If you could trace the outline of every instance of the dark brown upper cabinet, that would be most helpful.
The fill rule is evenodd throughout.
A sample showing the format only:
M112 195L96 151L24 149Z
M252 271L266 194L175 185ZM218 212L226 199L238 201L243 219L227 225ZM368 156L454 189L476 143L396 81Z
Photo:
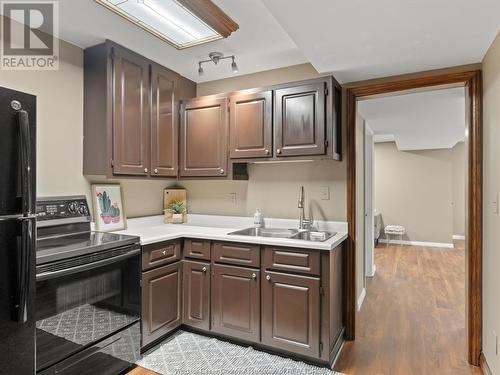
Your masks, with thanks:
M208 98L206 99L196 99L183 101L181 105L180 140L180 176L191 177L220 177L227 176L227 167L228 163L227 152L228 124L228 111L227 98Z
M85 49L84 54L84 151L83 170L85 175L96 175L146 178L153 177L176 177L178 169L178 109L180 100L195 97L196 87L195 83L111 41L107 41L99 45Z
M213 268L212 299L212 312L213 318L212 331L250 341L258 342L260 339L260 270L215 264Z
M245 90L228 94L230 102L230 157L236 165L257 159L278 161L283 160L328 159L341 160L341 87L332 76L316 78L304 81L287 83L263 88Z
M143 175L148 173L149 159L149 103L148 99L149 81L149 65L144 58L128 50L115 48L112 53L113 67L113 101L114 105L113 118L113 158L112 165L114 174Z
M177 176L178 164L178 112L176 98L176 87L177 81L175 75L170 71L154 63L151 67L151 88L152 92L151 119L151 176L168 176L173 177Z
M230 158L248 158L267 157L271 156L272 148L272 91L269 90L260 92L248 94L233 95L229 98L230 106Z
M326 144L326 128L325 97L327 87L324 82L309 84L275 90L275 152L278 157L294 156L317 155L325 154Z
M211 278L210 263L184 260L184 287L183 310L183 324L205 330L209 330L210 326L210 280Z

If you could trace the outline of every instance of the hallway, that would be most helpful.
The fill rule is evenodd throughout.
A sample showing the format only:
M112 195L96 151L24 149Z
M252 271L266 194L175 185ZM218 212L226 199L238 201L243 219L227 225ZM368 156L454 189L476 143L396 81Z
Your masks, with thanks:
M375 249L376 277L367 279L367 295L356 322L356 341L346 342L342 352L335 366L335 370L343 372L347 375L413 375L436 374L444 375L481 374L479 369L468 365L466 360L465 307L465 257L463 241L458 242L455 249L392 245L388 247L380 245Z

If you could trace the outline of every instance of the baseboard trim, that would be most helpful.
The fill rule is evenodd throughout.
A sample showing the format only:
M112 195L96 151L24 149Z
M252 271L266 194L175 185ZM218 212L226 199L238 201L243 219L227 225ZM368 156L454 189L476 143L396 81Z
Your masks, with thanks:
M453 249L454 247L453 243L448 243L430 242L414 241L398 240L394 239L396 240L390 240L391 245L392 244L404 245L419 246L432 247L445 248L449 248ZM387 243L390 242L386 239L380 239L379 242L383 243Z
M374 277L376 272L376 266L374 263L372 267L372 271L371 275L369 272L366 276L367 277Z
M488 364L483 352L481 352L480 357L480 367L482 370L484 375L493 375L493 374Z
M465 240L465 235L453 235L452 238L454 240Z
M366 290L364 287L357 301L357 309L359 312L361 308L365 298L366 294Z

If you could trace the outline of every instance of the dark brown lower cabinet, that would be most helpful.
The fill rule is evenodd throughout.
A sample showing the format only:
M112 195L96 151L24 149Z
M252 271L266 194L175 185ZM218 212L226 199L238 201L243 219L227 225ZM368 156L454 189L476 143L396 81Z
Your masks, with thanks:
M183 324L193 327L205 330L209 330L210 326L210 267L209 263L184 260L184 278L183 319Z
M344 259L342 243L331 251L326 251L207 240L185 239L183 247L179 241L169 241L143 246L143 285L142 348L146 349L179 327L191 328L215 336L251 344L257 347L331 366L344 340L345 286L343 267Z
M320 278L266 271L263 275L262 282L263 303L262 314L262 344L311 357L319 357L320 337Z
M166 266L160 267L142 274L143 296L142 307L143 305L142 318L142 345L143 347L153 342L178 327L181 323L182 317L181 313L182 291L182 262L178 262Z
M255 269L214 264L213 269L212 294L212 309L213 319L212 330L215 332L250 341L259 342L260 336L260 271Z

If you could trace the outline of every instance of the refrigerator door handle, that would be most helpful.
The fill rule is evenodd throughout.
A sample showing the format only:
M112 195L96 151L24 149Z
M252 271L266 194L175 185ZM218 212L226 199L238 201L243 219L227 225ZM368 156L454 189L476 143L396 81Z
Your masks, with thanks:
M33 251L35 245L34 238L34 226L35 220L27 218L22 221L22 233L20 247L20 254L17 285L17 295L14 302L17 313L15 313L12 319L22 324L27 322L28 318L28 310L27 305L31 287L30 278L30 269Z
M33 213L32 200L31 167L31 142L30 137L29 116L27 111L20 109L18 112L18 118L20 130L20 143L21 151L22 173L22 194L23 198L22 207L22 212L24 216L28 216Z

